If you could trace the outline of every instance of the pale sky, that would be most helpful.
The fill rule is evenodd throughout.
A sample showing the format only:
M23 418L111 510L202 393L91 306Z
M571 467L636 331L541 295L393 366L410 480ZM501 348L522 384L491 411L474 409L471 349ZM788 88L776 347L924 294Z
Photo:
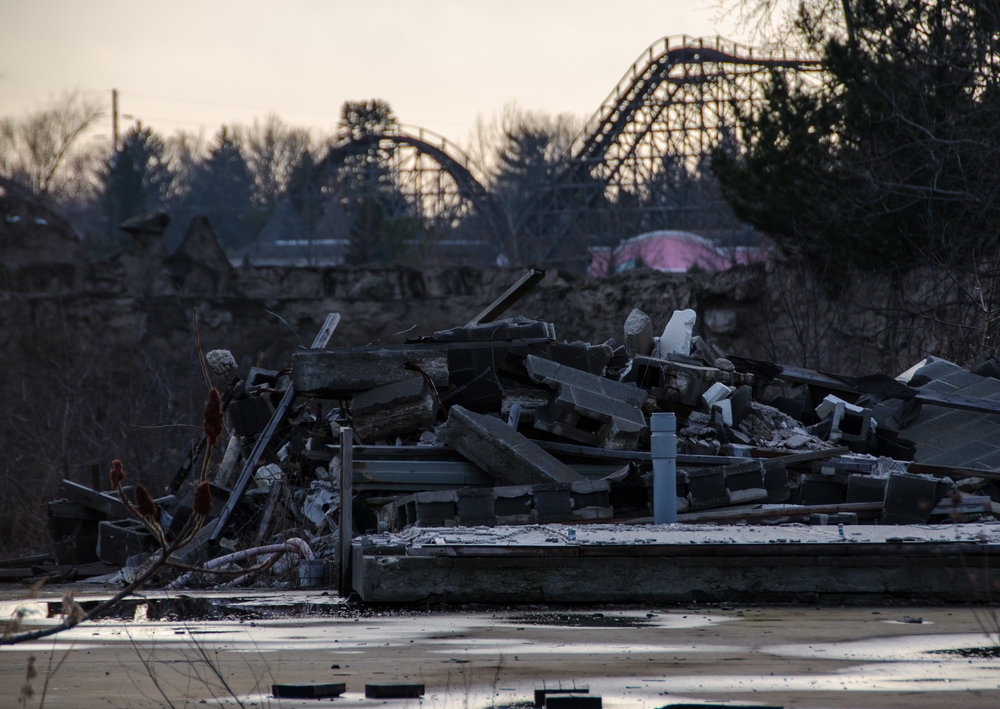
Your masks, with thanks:
M426 127L463 145L480 115L487 121L512 100L525 109L590 117L635 59L652 43L667 35L722 36L739 41L732 18L719 19L718 0L287 0L0 0L0 116L20 115L72 90L107 101L109 115L103 133L110 136L111 88L119 89L119 114L130 114L163 134L184 130L211 137L222 123L248 125L273 113L289 124L333 133L343 101L377 98L388 100L401 122ZM120 118L123 133L131 120Z

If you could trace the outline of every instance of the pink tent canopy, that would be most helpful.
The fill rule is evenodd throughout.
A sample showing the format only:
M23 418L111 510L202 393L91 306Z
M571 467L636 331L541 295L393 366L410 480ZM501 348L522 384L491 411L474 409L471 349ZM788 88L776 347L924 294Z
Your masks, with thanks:
M707 239L688 232L669 230L649 232L623 241L616 247L598 247L591 249L592 260L591 275L601 277L642 266L665 272L686 272L694 268L709 271L724 271L735 265L764 260L768 257L766 250L746 247L720 248Z

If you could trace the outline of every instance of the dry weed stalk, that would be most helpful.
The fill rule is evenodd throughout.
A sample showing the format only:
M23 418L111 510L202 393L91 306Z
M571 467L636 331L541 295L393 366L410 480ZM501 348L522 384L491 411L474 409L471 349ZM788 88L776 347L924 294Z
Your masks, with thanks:
M33 655L28 658L25 674L24 681L20 689L18 703L18 707L27 707L27 702L34 694L33 680L37 677L36 661L36 657Z
M140 521L155 538L160 548L147 565L133 580L111 598L99 604L88 613L74 600L71 593L63 598L63 618L58 625L40 630L22 632L23 609L18 609L7 626L0 645L14 644L46 637L69 629L84 621L100 616L143 585L166 565L174 565L170 557L177 551L190 543L201 529L211 510L212 498L207 477L207 463L203 466L202 477L197 487L192 506L192 512L181 530L170 541L158 518L159 514L155 501L143 485L138 485L135 490L135 501L130 500L123 487L127 477L121 460L115 459L109 472L110 483L128 513ZM222 429L221 400L217 390L212 389L205 407L205 419L203 426L206 432L214 431L216 441Z

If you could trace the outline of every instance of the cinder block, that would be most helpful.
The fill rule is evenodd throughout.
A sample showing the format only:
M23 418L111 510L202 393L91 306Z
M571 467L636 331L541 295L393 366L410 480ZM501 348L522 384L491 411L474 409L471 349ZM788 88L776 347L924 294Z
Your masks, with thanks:
M142 523L134 519L121 520L100 522L97 546L97 555L104 562L110 564L124 566L130 556L153 550L155 544L155 540Z
M846 499L847 503L881 502L885 501L888 478L861 474L853 474L848 477Z
M695 510L725 506L731 503L726 484L725 472L721 466L702 470L689 470L685 472L685 476L688 490L688 497L690 509Z
M590 507L610 507L610 483L606 480L585 481L572 483L570 487L574 510Z
M927 522L931 512L947 491L947 486L936 479L905 473L890 473L887 483L883 516L880 521L884 524L919 524Z
M494 504L497 525L512 524L530 524L534 519L532 504L532 487L528 485L520 485L516 486L505 486L493 488Z
M571 516L572 509L571 490L569 484L532 485L533 507L537 521L541 523L568 520Z
M640 434L648 428L641 407L646 399L646 392L630 384L624 384L531 355L525 361L525 369L532 380L549 386L557 392L552 404L537 410L534 424L536 428L588 444L617 449L633 449Z
M749 489L760 489L765 487L764 480L764 466L762 461L758 459L751 459L745 462L731 464L723 467L727 489L732 492Z
M830 475L802 474L799 479L800 502L804 505L822 505L839 504L844 501L845 489L845 484L839 476Z
M587 506L589 507L573 508L571 515L572 519L577 520L601 520L612 519L614 516L613 508L609 506Z
M458 523L463 526L486 525L493 525L496 521L496 515L493 490L489 488L465 488L457 491L457 509Z
M598 376L603 376L608 362L613 354L612 348L604 343L595 345L584 342L554 342L539 348L545 350L546 358L558 364Z
M703 392L701 396L703 402L709 407L715 403L723 400L729 398L732 393L728 386L720 382L716 382Z
M457 493L453 490L445 490L441 491L428 491L416 493L415 497L415 526L422 527L455 526L457 517Z
M451 408L447 422L437 430L439 438L499 481L515 484L527 484L547 482L571 482L584 480L583 477L497 418L475 413L456 405Z

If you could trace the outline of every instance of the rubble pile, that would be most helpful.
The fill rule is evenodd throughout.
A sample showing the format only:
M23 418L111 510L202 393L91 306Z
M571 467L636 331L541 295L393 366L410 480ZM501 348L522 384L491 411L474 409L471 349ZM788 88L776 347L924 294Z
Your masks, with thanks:
M901 434L922 415L920 408L971 411L996 428L997 404L967 395L959 401L916 368L904 383L887 377L849 378L724 355L697 334L694 310L676 311L660 332L650 316L634 309L613 339L597 343L559 341L555 324L523 317L497 318L538 277L535 271L467 324L395 345L326 347L339 318L331 316L311 347L293 353L290 371L254 369L238 377L233 357L223 350L205 357L224 389L228 441L213 459L210 476L215 503L203 531L181 555L189 562L284 553L287 558L274 568L299 572L301 584L327 583L344 564L354 534L417 527L484 526L591 522L651 523L650 416L670 411L677 419L677 508L680 522L847 523L910 524L994 516L1000 494L992 467L912 463L918 445ZM49 503L49 518L59 567L80 576L120 567L154 551L153 538L140 522L129 518L118 497L64 480L59 499ZM165 530L180 528L188 517L205 440L194 444L165 495L155 501ZM184 576L185 583L221 583L195 574Z

